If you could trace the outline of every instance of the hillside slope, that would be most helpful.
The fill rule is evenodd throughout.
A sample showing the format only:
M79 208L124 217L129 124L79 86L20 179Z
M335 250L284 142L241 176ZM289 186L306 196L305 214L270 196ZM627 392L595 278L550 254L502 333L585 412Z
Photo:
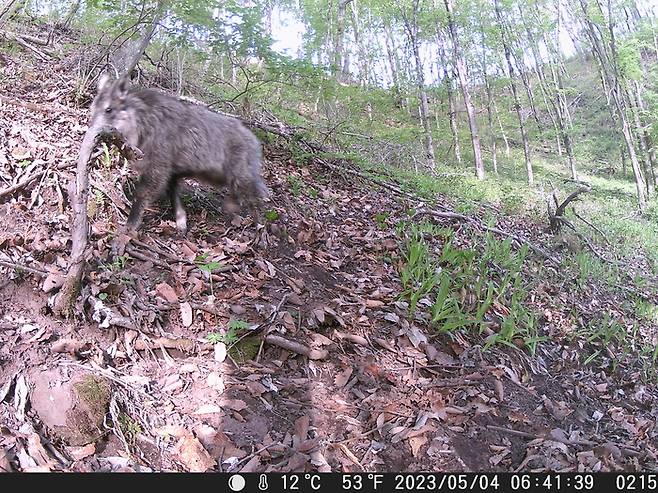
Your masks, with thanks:
M530 252L508 283L514 287L490 302L479 322L441 333L427 313L435 298L422 295L411 315L409 287L401 274L411 262L408 245L423 244L452 278L466 277L457 292L459 307L478 307L479 281L467 268L486 263L492 285L501 293L507 268L501 259L487 256L502 249L504 237L487 235L478 217L489 217L503 231L549 245L543 226L483 207L468 221L450 214L455 207L443 196L433 205L419 201L393 184L378 185L348 163L321 156L294 157L285 139L260 133L265 142L265 178L272 192L265 226L256 227L249 218L227 218L219 209L215 192L190 183L186 200L192 228L185 239L177 237L169 209L164 203L148 212L141 234L124 259L108 260L110 233L124 220L126 207L120 159L104 152L92 172L90 264L75 320L58 320L49 309L70 252L68 187L87 119L87 109L74 104L78 84L67 63L37 60L30 54L4 52L0 69L0 201L0 424L0 470L104 471L108 470L223 471L559 471L656 470L657 394L646 362L652 359L619 330L653 331L654 326L627 309L625 295L591 279L574 279L561 266ZM513 318L521 309L533 316ZM517 331L507 339L503 330Z

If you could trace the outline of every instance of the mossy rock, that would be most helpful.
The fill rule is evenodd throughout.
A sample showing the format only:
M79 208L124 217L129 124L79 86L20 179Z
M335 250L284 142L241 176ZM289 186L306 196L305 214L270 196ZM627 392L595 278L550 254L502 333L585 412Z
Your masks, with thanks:
M46 428L54 435L70 445L79 446L94 442L103 436L106 432L103 425L105 417L108 411L111 394L111 386L108 381L90 373L84 373L69 375L61 370L57 369L43 372L34 372L30 379L32 383L31 404Z

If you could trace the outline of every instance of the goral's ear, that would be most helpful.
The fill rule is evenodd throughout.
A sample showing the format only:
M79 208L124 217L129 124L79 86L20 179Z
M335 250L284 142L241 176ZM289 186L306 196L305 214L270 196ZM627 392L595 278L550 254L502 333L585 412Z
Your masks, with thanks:
M111 77L109 73L105 72L103 72L99 78L97 82L97 88L98 92L102 92L105 88L107 88L111 80Z
M130 87L130 83L129 76L127 75L123 75L117 82L116 88L117 94L118 97L122 97L126 96Z

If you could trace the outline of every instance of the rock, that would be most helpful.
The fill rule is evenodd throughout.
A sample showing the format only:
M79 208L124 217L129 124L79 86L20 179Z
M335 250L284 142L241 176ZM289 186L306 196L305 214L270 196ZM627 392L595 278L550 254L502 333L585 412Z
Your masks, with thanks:
M103 420L107 412L111 395L111 388L109 382L89 373L83 373L71 376L57 370L51 370L40 372L33 372L30 377L32 391L30 397L32 407L36 412L43 423L50 431L71 446L81 446L94 442L104 434Z

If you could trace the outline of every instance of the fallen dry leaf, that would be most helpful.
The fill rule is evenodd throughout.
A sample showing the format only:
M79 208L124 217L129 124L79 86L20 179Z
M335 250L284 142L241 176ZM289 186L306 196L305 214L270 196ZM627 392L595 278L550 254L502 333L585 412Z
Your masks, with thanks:
M215 467L216 462L205 449L198 439L190 435L181 438L175 448L181 462L189 472L205 472Z
M193 320L193 314L191 306L188 302L180 303L180 311L182 323L184 327L191 327Z
M221 407L224 408L230 409L234 411L240 411L246 409L247 405L244 400L236 399L223 399L220 403Z
M353 368L350 366L341 372L334 378L334 382L337 387L341 388L345 386L349 380L353 372Z
M164 282L156 285L156 295L164 299L170 303L174 303L178 301L178 296L173 288L168 284Z

